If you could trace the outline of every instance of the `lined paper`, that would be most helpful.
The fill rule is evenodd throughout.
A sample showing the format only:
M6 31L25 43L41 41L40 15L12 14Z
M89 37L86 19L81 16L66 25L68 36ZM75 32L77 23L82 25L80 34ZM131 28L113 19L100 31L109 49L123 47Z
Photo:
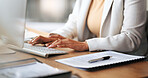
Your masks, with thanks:
M73 67L84 68L90 68L102 66L113 64L119 63L122 62L130 61L144 58L146 57L142 56L138 56L125 54L112 51L106 51L104 52L96 53L84 55L74 57L63 59L56 60L57 62L65 64ZM87 62L90 60L100 58L105 56L112 56L110 59L106 60L99 61L97 62L91 63Z

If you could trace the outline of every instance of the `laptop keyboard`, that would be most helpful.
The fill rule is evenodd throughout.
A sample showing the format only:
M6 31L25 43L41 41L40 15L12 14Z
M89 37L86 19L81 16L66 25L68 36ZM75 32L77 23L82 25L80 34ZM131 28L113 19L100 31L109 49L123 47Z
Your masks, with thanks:
M67 52L55 49L51 48L44 47L40 46L32 46L31 44L25 43L24 44L24 48L30 49L33 50L40 52L43 52L47 54L63 54L67 53Z

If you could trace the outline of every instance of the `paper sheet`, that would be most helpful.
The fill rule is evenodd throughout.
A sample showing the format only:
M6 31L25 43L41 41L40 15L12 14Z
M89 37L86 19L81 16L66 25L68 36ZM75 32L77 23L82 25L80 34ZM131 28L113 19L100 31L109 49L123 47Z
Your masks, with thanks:
M85 55L75 57L63 59L57 60L56 61L70 66L82 68L89 68L102 66L106 65L110 65L111 64L123 62L137 59L144 58L144 56L137 56L124 54L111 51L107 51L105 52L97 53ZM112 56L110 59L106 60L99 61L94 63L89 63L88 61L90 60L100 58L105 56Z
M23 66L10 68L5 69L1 69L0 72L0 78L26 78L37 77L46 76L60 72L62 70L59 70L43 63L35 63L35 64Z

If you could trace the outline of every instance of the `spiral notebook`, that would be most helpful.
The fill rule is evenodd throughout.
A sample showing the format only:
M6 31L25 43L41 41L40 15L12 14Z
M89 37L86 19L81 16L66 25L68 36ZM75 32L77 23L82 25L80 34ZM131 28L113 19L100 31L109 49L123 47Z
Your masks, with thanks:
M56 60L57 62L61 63L74 67L82 69L89 69L98 67L109 66L116 64L127 62L131 62L133 61L145 59L145 56L138 56L125 54L112 51L104 51L106 52L102 52L90 54L78 56L69 58L62 59ZM100 58L105 56L112 56L110 59L106 60L99 61L92 63L87 62L90 61L90 60Z

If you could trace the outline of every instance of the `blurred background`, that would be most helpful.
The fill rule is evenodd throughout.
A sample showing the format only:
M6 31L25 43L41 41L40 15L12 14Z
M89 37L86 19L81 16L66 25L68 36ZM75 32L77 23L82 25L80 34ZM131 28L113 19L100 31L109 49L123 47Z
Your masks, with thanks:
M148 10L148 0L146 0L147 2L147 12Z
M75 1L76 0L28 0L27 13L27 21L38 22L60 22L62 23L67 21L68 16L72 11Z
M48 33L59 28L63 27L67 20L69 15L72 11L75 3L75 0L28 0L27 5L27 24L26 22L27 27L28 27L41 31L48 32Z
M50 32L56 29L61 28L65 24L67 20L69 15L72 11L76 0L28 0L27 7L27 26L31 28L33 28L37 30L48 32ZM147 6L147 11L148 9L148 5ZM148 4L148 0L147 3Z
M66 22L69 14L71 13L75 2L75 0L28 0L27 16L27 20L29 21L38 22ZM148 4L148 1L147 2Z

